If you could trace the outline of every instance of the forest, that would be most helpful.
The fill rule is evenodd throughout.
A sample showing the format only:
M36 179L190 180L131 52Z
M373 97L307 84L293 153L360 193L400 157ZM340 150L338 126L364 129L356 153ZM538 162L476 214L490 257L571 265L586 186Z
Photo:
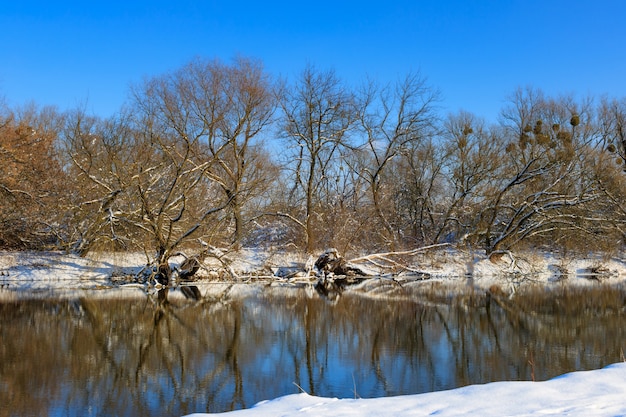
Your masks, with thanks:
M535 87L518 88L507 97L497 121L489 124L469 111L441 114L442 95L419 71L390 82L343 80L334 71L308 66L291 81L266 73L262 61L240 57L228 62L200 57L173 71L144 80L129 87L127 103L111 118L99 118L80 107L66 111L33 103L17 107L0 102L0 248L14 250L60 250L84 255L92 251L144 251L159 265L181 250L200 250L201 246L234 250L243 247L262 247L311 253L331 247L353 254L403 250L441 243L491 252L523 248L610 253L623 249L626 238L626 98L560 96L551 98Z

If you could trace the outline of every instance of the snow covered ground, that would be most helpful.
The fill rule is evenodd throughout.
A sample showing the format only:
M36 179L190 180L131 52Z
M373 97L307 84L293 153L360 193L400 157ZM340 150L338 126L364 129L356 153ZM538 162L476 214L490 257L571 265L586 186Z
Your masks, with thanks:
M413 285L437 281L468 286L467 278L471 276L471 286L485 290L496 284L509 293L522 284L550 285L556 283L577 286L596 285L600 282L612 285L626 285L626 258L614 257L563 258L547 253L504 254L490 259L483 255L443 248L411 256L408 268L395 268L400 278L406 281L414 280ZM53 252L18 252L0 251L0 298L22 294L71 294L78 290L108 289L122 286L124 279L111 280L111 276L118 277L136 273L146 266L146 256L139 253L101 253L82 258L76 255ZM309 278L298 276L287 278L281 273L305 268L315 260L291 253L269 252L252 249L245 249L237 253L229 254L232 270L238 274L239 284L249 286L262 279L266 284L268 279L281 283L308 282ZM220 263L213 259L207 259L199 274L203 281L230 279ZM382 260L392 257L376 258L376 265L363 260L357 265L375 274L390 277L392 270L378 267ZM353 287L358 291L366 292L373 287L381 287L375 282ZM414 279L415 272L429 276L427 281ZM182 261L183 257L173 258L174 263ZM392 292L384 292L384 296L392 296Z
M372 399L342 399L314 397L304 393L291 395L260 403L249 409L217 414L191 414L196 417L211 415L239 417L253 416L257 417L300 416L334 417L345 416L485 416L579 416L583 417L606 416L626 416L626 363L618 363L599 370L575 372L542 382L500 382L469 386L452 390L415 395Z

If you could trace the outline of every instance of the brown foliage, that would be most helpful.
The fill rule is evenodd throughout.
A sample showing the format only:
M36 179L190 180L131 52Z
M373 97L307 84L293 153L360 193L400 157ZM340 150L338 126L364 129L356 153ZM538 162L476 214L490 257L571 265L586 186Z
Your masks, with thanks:
M64 183L62 173L55 149L56 133L55 126L59 116L51 109L39 110L31 106L21 113L7 112L0 116L0 200L0 248L40 248L54 241L53 224Z

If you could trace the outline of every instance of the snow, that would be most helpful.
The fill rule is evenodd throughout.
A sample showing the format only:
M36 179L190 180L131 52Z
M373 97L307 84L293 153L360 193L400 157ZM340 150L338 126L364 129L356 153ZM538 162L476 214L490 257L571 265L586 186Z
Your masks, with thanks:
M370 271L374 277L345 289L372 298L399 297L431 290L429 286L434 283L443 284L446 291L465 291L469 288L486 291L497 285L504 293L512 294L525 285L537 285L547 287L564 284L573 287L596 286L600 283L615 286L626 286L626 260L618 256L591 256L583 258L567 258L547 252L505 253L496 258L489 258L482 254L443 247L433 250L417 251L407 268L391 270L381 266L381 260L389 257L377 258L374 264L363 261L364 257L356 264L361 270ZM148 260L144 253L98 253L85 257L57 252L22 252L0 251L0 299L43 297L53 295L57 297L74 297L82 291L106 290L106 297L116 290L120 297L140 296L157 289L149 283L139 284L125 277L133 276L146 267ZM234 253L227 254L229 272L218 259L207 258L196 282L203 296L220 295L227 291L233 297L252 296L270 288L276 292L287 291L295 287L312 289L317 279L306 274L314 261L313 257L291 252L246 248ZM184 261L183 255L171 258L172 265ZM235 273L236 279L231 278L229 270Z
M120 293L131 294L125 289L132 289L140 295L145 294L143 287L139 288L135 285L124 287L112 287L110 277L114 274L122 272L139 271L146 260L138 254L101 254L97 256L83 258L72 254L64 254L57 252L20 252L0 251L0 299L24 297L48 296L52 294L56 296L74 296L79 292L85 290L93 291L100 289L107 289L109 295L111 289L119 290Z
M626 259L616 256L591 256L584 258L565 258L549 253L532 252L516 254L504 253L498 258L489 258L481 254L444 248L431 252L421 253L413 257L409 270L395 272L410 279L416 271L427 274L431 280L464 282L469 275L475 288L487 289L493 285L516 285L521 282L529 283L548 284L566 279L569 286L594 285L599 281L613 285L626 285ZM0 251L0 281L5 289L33 291L55 289L91 289L111 286L110 276L136 273L146 266L147 259L143 253L100 253L83 258L76 255L57 252L22 252ZM297 276L293 279L285 279L289 272L300 269L304 271L313 259L296 253L263 251L251 248L228 254L232 270L236 272L240 282L253 283L255 278L269 278L281 282L307 281L307 277ZM362 262L357 264L361 268L384 278L391 276L390 271ZM213 272L223 266L216 260L209 258L204 262ZM589 279L593 271L601 271L597 279ZM173 263L181 262L184 257L173 257ZM201 270L207 280L213 275Z
M249 409L219 414L225 416L241 417L250 416L436 416L549 416L553 415L584 416L626 416L626 362L614 364L599 370L575 372L544 382L509 381L469 386L452 390L407 396L366 399L343 399L315 397L304 393L287 396L262 402ZM0 252L0 299L51 294L75 296L78 291L106 289L109 297L114 290L120 297L140 297L150 290L149 285L131 284L112 284L110 277L114 275L137 272L146 265L146 257L140 254L102 254L87 258L53 252ZM626 262L618 257L590 257L586 259L563 259L547 253L516 255L506 253L497 259L456 251L444 250L418 257L416 268L430 275L431 280L460 280L465 283L471 273L472 285L485 289L495 284L506 286L517 285L519 281L547 284L564 280L570 285L597 285L599 279L591 280L588 276L590 272L601 272L602 282L612 285L624 285L626 281ZM299 256L281 253L266 254L252 248L239 253L231 266L241 275L252 274L304 265L311 260ZM228 289L233 296L245 297L256 293L268 283L256 286L249 276L234 289L232 283L217 282L203 287L219 292ZM275 276L276 288L288 287L292 281ZM366 294L373 284L366 282L353 288ZM209 414L191 414L197 417Z
M217 414L190 414L196 417L214 415L233 417L294 416L334 416L462 416L582 416L588 417L601 416L626 416L626 362L611 365L599 370L574 372L544 382L497 382L481 385L476 385L445 391L414 395L371 399L343 399L314 397L304 393L291 395L260 403L249 409Z

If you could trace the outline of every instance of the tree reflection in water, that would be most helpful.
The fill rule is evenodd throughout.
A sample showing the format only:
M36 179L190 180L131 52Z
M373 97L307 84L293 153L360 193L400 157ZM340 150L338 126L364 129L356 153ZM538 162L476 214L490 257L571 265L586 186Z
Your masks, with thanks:
M303 291L291 296L268 294L237 300L201 298L196 288L170 293L162 291L157 295L131 299L85 297L77 300L32 300L0 303L0 416L21 415L181 415L194 412L215 412L250 407L256 402L304 390L316 396L365 397L411 394L499 380L546 379L568 371L598 368L621 359L626 330L623 324L623 293L617 297L618 308L599 314L597 310L551 311L538 307L526 308L502 302L487 304L483 297L428 304L412 301L375 300L345 295L333 302L307 296Z

